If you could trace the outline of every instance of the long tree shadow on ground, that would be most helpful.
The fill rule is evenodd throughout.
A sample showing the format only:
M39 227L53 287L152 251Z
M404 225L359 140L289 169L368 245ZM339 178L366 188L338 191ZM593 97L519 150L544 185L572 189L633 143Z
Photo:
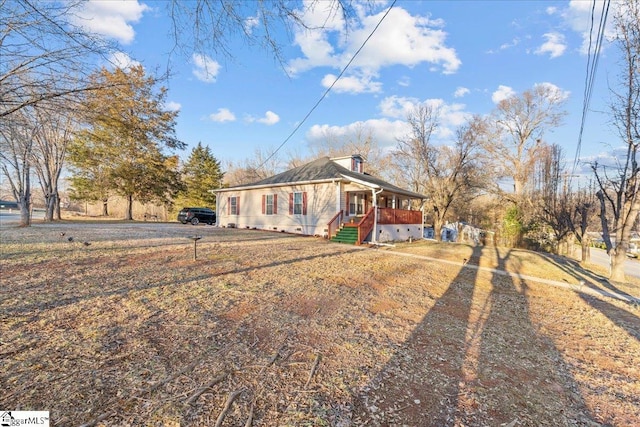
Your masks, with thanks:
M594 421L578 391L575 380L565 366L562 356L551 339L540 334L531 322L528 286L524 280L515 282L513 277L493 273L491 280L491 290L485 302L488 311L482 325L482 332L477 343L477 369L472 374L469 388L483 414L483 424L492 425L510 424L554 426L569 424L576 422L580 425L593 425ZM502 259L496 249L499 270L505 270L510 252Z
M475 278L478 270L463 268L431 309L413 331L411 335L381 371L355 399L353 420L356 425L394 425L439 426L450 425L454 411L458 405L459 385L462 377L468 322L473 296ZM479 257L482 248L476 247L473 251L474 256ZM432 268L447 268L440 264L435 264ZM428 286L427 282L415 285Z
M477 276L488 274L473 268L462 268L446 290L384 367L354 399L353 425L396 426L428 426L571 425L597 425L585 405L574 379L564 365L562 357L551 340L538 333L529 316L529 304L526 283L514 283L512 277L494 273L486 279ZM497 252L498 268L504 270L509 256L501 258ZM485 248L475 247L472 257L478 259ZM480 285L489 279L492 286Z
M538 255L546 259L547 261L575 278L577 282L584 281L584 284L590 288L595 289L602 289L591 282L596 282L606 289L624 296L630 299L634 298L634 296L622 290L609 281L606 277L592 272L586 269L577 261L570 259L543 253L538 253Z
M640 323L637 315L629 311L621 309L610 303L604 300L591 296L579 294L580 298L592 307L598 310L619 327L623 329L631 336L640 341Z

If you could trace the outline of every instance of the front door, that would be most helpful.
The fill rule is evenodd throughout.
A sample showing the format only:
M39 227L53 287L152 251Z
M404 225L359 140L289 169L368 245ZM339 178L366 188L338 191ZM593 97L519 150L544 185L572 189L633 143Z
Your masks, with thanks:
M355 216L364 215L366 211L366 193L362 192L349 192L349 216Z

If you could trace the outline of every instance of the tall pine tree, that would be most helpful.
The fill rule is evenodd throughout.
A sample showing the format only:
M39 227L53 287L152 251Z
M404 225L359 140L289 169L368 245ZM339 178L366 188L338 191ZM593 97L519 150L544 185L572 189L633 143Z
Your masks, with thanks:
M214 156L208 146L204 147L202 143L198 143L183 166L182 171L182 178L184 186L184 190L180 193L177 203L183 206L204 206L214 208L216 204L215 195L211 193L212 189L220 188L224 174L221 170L220 162Z

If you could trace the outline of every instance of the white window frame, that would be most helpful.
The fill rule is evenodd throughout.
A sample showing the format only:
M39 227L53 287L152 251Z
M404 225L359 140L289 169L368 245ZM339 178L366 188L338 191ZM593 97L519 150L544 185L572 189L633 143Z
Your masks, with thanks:
M273 215L274 213L274 195L272 194L268 194L266 195L265 196L265 215Z
M296 215L302 215L303 213L303 192L294 192L293 195L293 214Z
M232 196L229 198L230 208L230 215L238 215L238 211L237 206L238 196Z

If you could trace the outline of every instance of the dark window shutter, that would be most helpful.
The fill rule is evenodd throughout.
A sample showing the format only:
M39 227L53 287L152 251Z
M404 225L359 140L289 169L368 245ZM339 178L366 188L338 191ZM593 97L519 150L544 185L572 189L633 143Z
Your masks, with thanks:
M289 215L293 215L294 209L294 195L293 193L289 193Z
M277 214L277 194L274 194L273 197L273 214Z
M307 214L307 192L303 192L303 199L302 214L305 215Z
M230 215L231 213L231 202L230 204L231 197L228 197L227 200L227 214Z
M262 195L262 214L265 214L266 210L266 195Z
M239 215L240 215L240 197L238 196L236 196L236 214Z

